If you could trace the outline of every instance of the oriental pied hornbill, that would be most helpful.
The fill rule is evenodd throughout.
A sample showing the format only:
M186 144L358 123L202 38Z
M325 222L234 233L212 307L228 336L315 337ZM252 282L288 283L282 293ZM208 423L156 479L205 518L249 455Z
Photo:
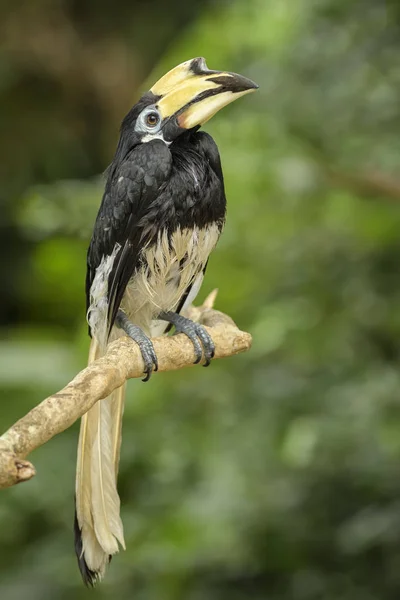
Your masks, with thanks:
M166 74L140 99L123 120L115 156L108 170L106 186L88 251L86 288L89 331L92 339L89 357L89 363L100 357L110 341L125 333L139 345L144 363L145 381L157 367L157 360L151 338L166 332L172 325L191 339L198 363L204 353L205 365L209 364L214 352L213 342L206 330L179 314L192 302L200 288L209 256L216 244L224 224L226 203L221 165L217 146L211 136L197 130L221 108L258 87L254 82L234 73L209 70L203 58L197 58L183 63ZM79 439L76 484L76 507L75 528L78 563L85 583L91 585L102 578L111 556L124 546L123 528L120 516L120 502L116 485L120 448L125 385L95 405L82 419Z

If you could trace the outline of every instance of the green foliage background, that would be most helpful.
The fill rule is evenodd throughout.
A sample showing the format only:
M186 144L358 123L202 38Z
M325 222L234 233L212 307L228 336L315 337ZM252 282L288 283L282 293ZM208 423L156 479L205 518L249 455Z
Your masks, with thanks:
M3 338L0 345L1 428L5 429L48 394L63 386L85 364L88 343L84 315L85 252L104 183L99 174L111 159L119 122L142 89L173 65L195 56L205 56L211 68L235 70L259 82L260 91L223 110L206 127L220 146L229 204L227 227L209 266L201 296L218 286L218 307L254 336L254 348L246 355L215 363L206 371L201 368L154 376L150 383L131 382L125 411L120 483L127 549L113 560L106 579L93 593L82 587L75 562L72 533L75 456L78 425L54 439L31 456L39 473L32 482L0 493L0 597L6 600L82 598L156 600L397 600L400 593L400 423L399 393L400 283L398 263L400 222L399 137L399 10L396 3L352 0L254 0L212 3L148 2L40 2L14 7L3 1L0 97L1 149L1 318Z

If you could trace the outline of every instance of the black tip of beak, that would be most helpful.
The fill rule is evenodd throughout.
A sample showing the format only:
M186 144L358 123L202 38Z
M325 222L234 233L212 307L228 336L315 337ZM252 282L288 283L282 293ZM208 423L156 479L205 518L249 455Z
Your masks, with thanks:
M247 88L245 89L255 89L253 90L259 89L259 85L253 81L247 78L243 77L242 76L242 81L243 79L246 83Z
M255 90L259 88L258 84L247 78L238 74L234 73L227 74L218 74L214 76L206 79L221 85L221 91L229 91L233 93L238 93L251 90Z

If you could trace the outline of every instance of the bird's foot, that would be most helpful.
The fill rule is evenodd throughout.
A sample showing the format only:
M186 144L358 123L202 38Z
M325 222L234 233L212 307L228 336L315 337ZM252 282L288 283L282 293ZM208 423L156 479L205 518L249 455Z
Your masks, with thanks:
M145 378L141 381L148 381L153 372L158 370L158 362L152 341L143 331L140 327L131 323L123 311L119 309L114 323L120 328L132 339L138 344L144 364L144 368Z
M204 351L205 362L204 366L209 366L211 360L214 356L215 352L215 345L210 335L202 325L171 311L160 313L157 318L161 320L164 320L174 325L177 333L184 333L192 341L194 348L196 358L193 364L198 364L201 360Z

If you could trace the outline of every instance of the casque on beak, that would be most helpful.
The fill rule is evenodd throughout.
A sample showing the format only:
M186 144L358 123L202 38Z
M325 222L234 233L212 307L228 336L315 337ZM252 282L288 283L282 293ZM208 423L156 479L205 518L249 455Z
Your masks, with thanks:
M189 129L204 124L217 112L223 107L240 97L256 90L259 86L249 79L235 73L209 70L204 59L200 57L184 62L167 73L151 88L151 92L159 98L156 104L163 120L174 116L180 128Z

